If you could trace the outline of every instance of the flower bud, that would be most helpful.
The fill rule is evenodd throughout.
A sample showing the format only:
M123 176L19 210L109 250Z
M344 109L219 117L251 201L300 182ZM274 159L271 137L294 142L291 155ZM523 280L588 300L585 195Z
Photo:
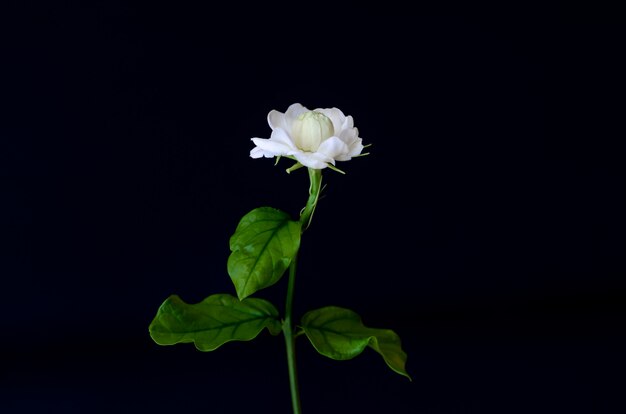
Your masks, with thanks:
M292 124L292 136L297 147L304 151L311 152L315 152L323 141L334 135L334 130L332 121L322 113L313 111L309 111L300 115Z

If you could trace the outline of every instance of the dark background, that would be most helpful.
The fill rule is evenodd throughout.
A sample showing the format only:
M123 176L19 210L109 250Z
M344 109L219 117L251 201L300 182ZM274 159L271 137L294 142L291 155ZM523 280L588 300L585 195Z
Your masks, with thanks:
M352 361L334 362L317 355L303 338L298 345L304 413L384 412L389 413L611 413L623 410L625 223L624 136L616 126L621 111L620 26L614 19L580 10L531 14L500 10L418 10L366 7L345 10L328 3L299 8L269 4L253 7L238 5L227 10L171 4L107 4L48 6L6 11L2 47L3 69L0 136L2 323L0 351L0 413L184 412L291 412L283 340L264 333L251 343L230 343L213 353L199 353L190 345L159 347L148 336L147 327L161 302L172 292L193 303L215 292L235 293L226 272L228 240L241 216L256 206L271 205L296 215L308 197L306 170L284 174L291 162L248 158L252 136L269 137L266 113L299 102L310 108L336 106L352 116L372 155L339 165L347 175L324 171L327 188L302 246L296 294L296 313L331 304L355 309L369 326L393 328L402 338L413 383L391 372L371 349ZM258 295L283 306L285 280Z

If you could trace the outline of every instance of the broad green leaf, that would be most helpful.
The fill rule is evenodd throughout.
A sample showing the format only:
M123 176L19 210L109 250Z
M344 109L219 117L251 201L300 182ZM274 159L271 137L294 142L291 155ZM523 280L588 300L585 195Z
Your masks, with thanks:
M305 314L302 319L302 329L317 351L321 354L335 360L344 360L351 359L358 355L368 346L380 354L388 366L397 373L411 379L406 371L405 366L407 355L402 349L399 336L393 330L368 328L364 326L358 314L348 309L330 306L311 311Z
M296 254L300 245L301 227L299 222L291 220L288 214L274 208L262 207L251 211L242 218L230 240L230 248L232 252L228 260L228 272L234 284L239 298L244 299L259 290L270 286L277 282L282 276Z
M149 328L152 339L159 345L172 345L178 343L185 343L194 342L197 349L201 351L212 351L227 342L236 340L241 341L248 341L254 338L266 327L273 335L279 334L282 328L276 308L267 300L252 298L241 301L233 296L226 294L217 294L208 297L198 304L187 304L177 295L170 296L160 307Z

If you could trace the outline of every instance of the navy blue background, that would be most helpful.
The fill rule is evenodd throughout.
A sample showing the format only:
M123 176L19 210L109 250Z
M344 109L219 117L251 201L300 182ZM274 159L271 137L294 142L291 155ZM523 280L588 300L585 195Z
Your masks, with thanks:
M339 165L347 175L324 171L327 189L303 242L296 292L296 313L331 304L355 309L369 326L392 328L402 337L412 383L388 370L379 356L369 350L352 361L334 362L317 355L303 338L297 347L304 412L473 413L619 412L623 388L625 207L624 142L615 126L620 72L616 50L621 27L583 15L530 18L512 13L495 15L427 10L416 15L370 8L358 16L336 8L305 19L300 9L280 14L258 7L245 14L172 4L137 6L110 3L106 5L34 7L4 31L1 144L2 260L0 411L5 413L182 412L247 412L257 406L261 412L289 413L290 407L283 340L264 333L252 343L231 343L213 353L199 353L191 346L159 347L150 340L146 329L161 302L172 292L191 303L217 292L235 293L226 272L228 240L243 213L266 204L297 214L307 198L307 172L284 173L290 161L250 160L251 136L269 137L266 113L299 102L310 108L336 106L352 116L372 155ZM285 281L258 294L282 307Z

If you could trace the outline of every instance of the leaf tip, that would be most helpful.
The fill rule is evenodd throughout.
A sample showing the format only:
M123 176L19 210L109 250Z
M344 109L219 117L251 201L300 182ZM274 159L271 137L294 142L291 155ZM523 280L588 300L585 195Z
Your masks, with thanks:
M397 372L401 375L406 378L411 382L413 382L413 381L412 377L408 374L409 373L405 371L403 372Z

